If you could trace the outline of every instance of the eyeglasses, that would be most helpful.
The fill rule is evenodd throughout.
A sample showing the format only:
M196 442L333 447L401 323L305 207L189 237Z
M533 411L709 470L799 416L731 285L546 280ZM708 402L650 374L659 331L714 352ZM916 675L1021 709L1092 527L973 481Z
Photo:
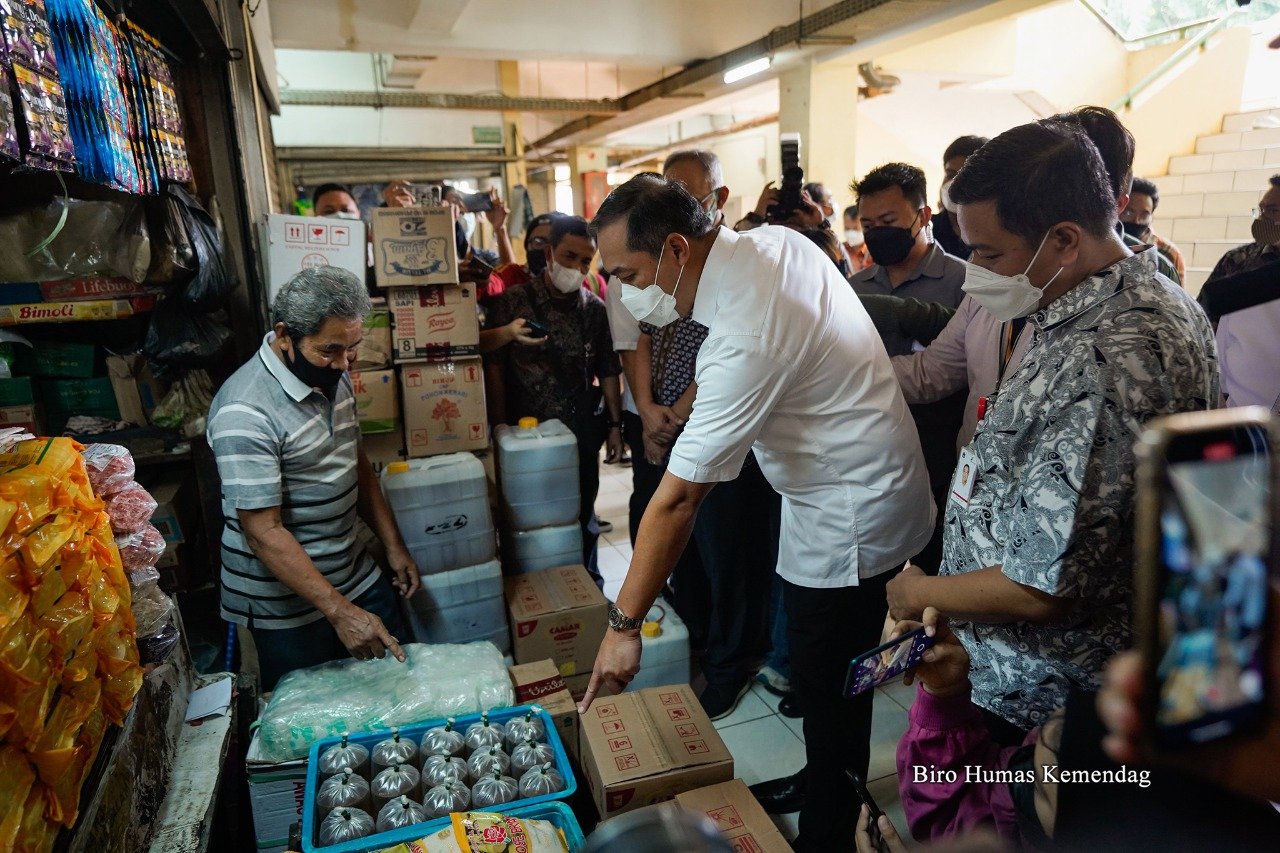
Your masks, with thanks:
M1274 205L1263 205L1252 210L1252 215L1254 218L1263 217L1273 221L1280 222L1280 206Z
M540 236L531 238L530 239L527 244L529 248L544 248L550 245L549 238Z

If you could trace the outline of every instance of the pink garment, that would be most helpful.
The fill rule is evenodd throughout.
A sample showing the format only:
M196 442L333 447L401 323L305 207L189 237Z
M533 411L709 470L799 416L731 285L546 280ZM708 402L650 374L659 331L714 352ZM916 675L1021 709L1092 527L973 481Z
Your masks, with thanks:
M909 713L909 725L897 748L897 763L901 802L912 836L919 841L937 841L958 836L980 827L992 828L1003 838L1020 840L1015 809L1007 783L978 781L978 771L1006 770L1018 747L1002 747L991 741L979 709L971 703L969 693L949 698L938 698L920 687ZM1022 745L1035 743L1039 736L1038 726L1026 735ZM955 781L949 781L948 771L954 772Z

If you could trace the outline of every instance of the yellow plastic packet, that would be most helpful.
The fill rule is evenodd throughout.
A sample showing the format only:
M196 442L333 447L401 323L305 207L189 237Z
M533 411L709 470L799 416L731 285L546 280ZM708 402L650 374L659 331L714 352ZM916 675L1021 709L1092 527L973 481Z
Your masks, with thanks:
M486 812L462 812L450 814L451 825L423 838L383 849L380 853L568 853L568 845L561 830L548 821L518 818L510 815Z
M58 824L48 818L47 813L48 808L46 786L37 781L33 785L21 810L21 822L17 838L17 844L13 849L19 853L46 853L51 849L58 830Z
M10 745L0 745L0 802L6 805L0 811L0 850L13 850L24 812L17 805L25 802L35 780L34 772L22 753Z

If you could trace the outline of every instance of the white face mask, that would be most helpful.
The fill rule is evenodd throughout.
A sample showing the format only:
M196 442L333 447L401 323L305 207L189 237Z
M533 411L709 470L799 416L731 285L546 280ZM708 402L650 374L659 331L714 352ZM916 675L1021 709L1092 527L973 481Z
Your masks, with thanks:
M844 233L846 244L855 248L863 245L865 241L865 235L860 229L846 229Z
M469 236L473 233L476 226L476 215L470 212L462 213L459 218L461 222L464 233Z
M956 213L956 206L951 198L949 190L951 184L951 180L947 180L941 185L940 198L943 209L949 212Z
M681 267L673 293L668 295L658 286L657 281L661 266L662 257L660 254L653 284L643 288L639 288L622 282L621 302L638 322L643 322L658 327L664 327L676 321L679 317L676 307L675 294L678 290L683 271Z
M574 292L582 286L585 277L578 269L565 267L553 261L548 271L550 281L554 288L560 292L566 294Z
M325 215L321 218L328 218L348 220L361 220L361 215L357 212L341 210L339 211L335 211Z
M962 289L969 294L984 308L1002 322L1008 322L1027 315L1036 309L1045 289L1062 273L1062 266L1043 287L1033 286L1027 275L1047 239L1047 232L1024 273L1014 276L1005 276L965 261L966 273Z

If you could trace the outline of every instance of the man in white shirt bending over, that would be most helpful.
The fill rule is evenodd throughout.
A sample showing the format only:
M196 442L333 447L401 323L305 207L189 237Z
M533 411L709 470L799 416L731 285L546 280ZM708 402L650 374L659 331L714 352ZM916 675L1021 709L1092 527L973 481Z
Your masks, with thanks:
M928 542L935 516L918 437L879 336L857 298L831 261L802 234L782 227L762 227L745 234L715 228L698 202L680 184L644 173L612 191L591 223L605 268L621 282L623 305L641 321L661 326L690 315L711 330L697 357L697 398L689 421L673 448L668 469L643 518L630 565L580 709L586 715L597 692L620 692L641 668L639 626L689 538L699 504L716 483L736 477L748 452L754 450L764 475L782 497L782 526L777 570L783 581L796 695L803 711L808 766L802 777L787 781L800 791L787 801L801 807L799 850L844 833L853 793L845 771L867 774L872 694L846 701L842 689L850 658L877 645L886 608L884 587L892 573Z

